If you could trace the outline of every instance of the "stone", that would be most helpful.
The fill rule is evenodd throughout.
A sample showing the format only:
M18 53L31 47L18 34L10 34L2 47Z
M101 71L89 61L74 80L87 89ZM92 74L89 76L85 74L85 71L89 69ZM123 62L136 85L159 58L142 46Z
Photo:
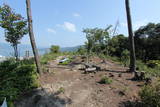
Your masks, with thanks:
M85 71L85 73L96 73L96 68L86 68Z
M122 74L120 73L119 72L118 77L122 77Z
M135 74L135 79L138 80L144 80L145 78L145 72L143 71L140 72L136 71Z
M34 104L36 104L41 100L42 96L40 95L36 95L33 100Z

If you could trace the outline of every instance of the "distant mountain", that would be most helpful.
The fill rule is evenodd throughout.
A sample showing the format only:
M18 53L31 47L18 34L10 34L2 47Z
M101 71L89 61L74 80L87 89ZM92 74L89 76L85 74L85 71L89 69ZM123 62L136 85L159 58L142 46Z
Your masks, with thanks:
M11 44L4 43L0 43L0 55L5 56L13 56L13 48L9 45ZM20 44L18 48L19 48L20 54L20 56L25 56L25 52L28 51L30 51L30 55L33 55L31 46L30 45L26 45ZM74 47L65 47L60 49L62 52L67 51L75 51L81 46L76 46ZM42 55L49 52L49 48L38 47L39 54Z
M10 44L4 43L0 43L0 55L5 56L13 56L13 49ZM18 49L20 53L19 52L20 56L24 56L26 51L31 51L32 50L30 45L20 45L19 44ZM31 54L32 54L32 53L31 52Z
M71 47L65 47L60 49L62 52L67 51L71 51L71 52L75 51L82 46L80 46L79 44L79 46Z

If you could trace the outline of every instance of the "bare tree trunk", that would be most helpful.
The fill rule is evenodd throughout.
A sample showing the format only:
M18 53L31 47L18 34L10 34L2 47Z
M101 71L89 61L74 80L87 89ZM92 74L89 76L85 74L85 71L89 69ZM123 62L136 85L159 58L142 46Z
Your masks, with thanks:
M33 52L36 64L38 74L39 73L41 73L41 69L40 64L38 52L36 45L36 44L33 31L32 18L31 11L31 7L30 0L26 0L27 12L28 22L29 26L28 24L29 30L29 32L30 40Z
M135 51L134 40L134 36L132 28L132 22L130 10L129 0L125 0L126 10L127 17L128 27L129 38L130 44L130 72L135 72L136 70L136 62Z
M18 46L16 45L13 46L14 50L14 56L16 59L17 62L18 60Z

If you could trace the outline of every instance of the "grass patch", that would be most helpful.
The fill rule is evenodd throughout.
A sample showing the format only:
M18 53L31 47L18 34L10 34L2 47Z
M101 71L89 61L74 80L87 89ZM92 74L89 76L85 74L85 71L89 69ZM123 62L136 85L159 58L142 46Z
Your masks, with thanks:
M114 81L106 76L103 76L100 81L99 83L102 84L110 84Z
M144 107L160 107L160 81L158 80L157 82L151 85L144 86L140 92L139 94L141 98L142 103Z
M70 56L70 57L74 55L74 53L72 52L65 52L53 53L49 52L51 53L47 53L42 56L41 57L41 61L40 59L41 63L42 64L44 65L47 64L49 61L54 60L58 57L61 56Z
M46 55L45 53L42 57L41 55L41 61L40 59L41 64L47 64L49 61L54 60L59 56L61 55L57 53L58 54L48 53Z
M146 78L149 77L154 76L155 77L159 77L160 75L160 67L156 66L158 67L153 68L149 67L141 61L137 61L136 64L139 69L140 72L143 71L145 72L145 76Z
M64 93L65 91L66 90L62 87L60 87L58 91L58 93Z

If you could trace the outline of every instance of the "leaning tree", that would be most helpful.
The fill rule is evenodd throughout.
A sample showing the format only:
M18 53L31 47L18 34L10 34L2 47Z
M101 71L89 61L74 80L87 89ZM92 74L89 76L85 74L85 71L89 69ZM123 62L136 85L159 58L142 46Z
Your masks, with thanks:
M125 0L126 12L127 16L128 28L129 37L130 49L130 72L135 72L136 70L136 64L135 49L134 40L134 36L132 28L132 22L130 10L129 0Z
M41 73L41 68L39 59L40 60L39 58L38 51L37 49L35 40L33 30L32 18L31 9L31 5L30 0L26 0L26 4L27 12L28 21L29 35L30 39L33 52L36 64L38 74L39 73Z

